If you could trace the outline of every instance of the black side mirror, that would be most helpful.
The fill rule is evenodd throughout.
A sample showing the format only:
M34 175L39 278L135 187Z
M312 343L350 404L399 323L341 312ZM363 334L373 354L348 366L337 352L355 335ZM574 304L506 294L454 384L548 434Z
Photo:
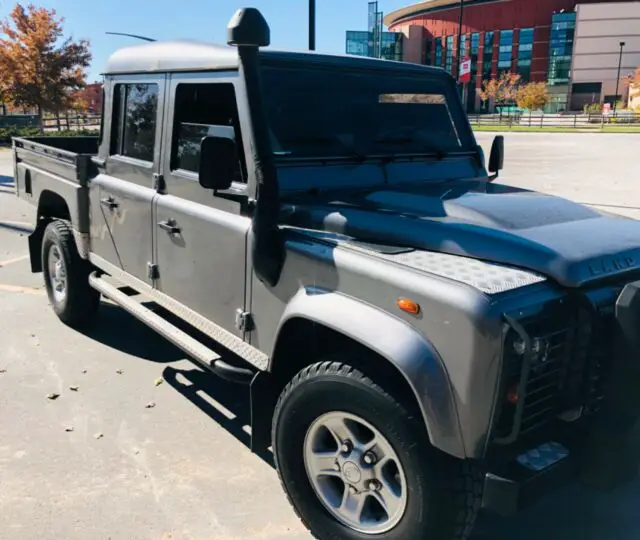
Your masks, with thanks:
M234 179L238 163L237 149L235 143L232 139L224 137L208 136L203 138L201 142L199 166L199 182L201 186L208 189L223 190L230 188Z
M500 135L496 135L494 139L492 145L490 155L488 168L489 172L494 173L497 178L498 171L503 170L504 158L504 136Z

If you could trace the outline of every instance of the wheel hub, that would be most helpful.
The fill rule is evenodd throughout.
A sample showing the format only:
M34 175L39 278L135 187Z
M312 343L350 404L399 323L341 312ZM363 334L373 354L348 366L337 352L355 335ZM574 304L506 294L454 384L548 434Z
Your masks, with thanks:
M59 302L65 299L66 293L66 268L58 247L54 245L50 248L48 256L49 279L54 298Z
M393 528L403 516L407 506L406 479L397 455L387 440L368 422L349 413L334 412L325 414L312 423L305 438L304 449L305 468L314 491L322 503L336 519L354 530L367 534L380 534Z

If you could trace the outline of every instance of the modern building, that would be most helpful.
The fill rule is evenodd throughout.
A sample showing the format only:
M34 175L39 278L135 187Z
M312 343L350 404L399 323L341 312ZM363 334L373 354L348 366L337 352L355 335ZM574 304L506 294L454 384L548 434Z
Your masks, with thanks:
M368 27L366 31L346 31L346 53L361 56L380 58L390 60L403 61L403 47L404 36L402 32L387 32L383 31L383 13L378 10L378 1L368 2Z
M598 0L464 0L462 30L460 44L461 56L471 58L472 82L466 86L465 101L469 112L479 111L483 107L476 93L483 81L497 77L504 72L519 73L524 81L548 81L552 99L548 107L549 111L576 110L589 103L614 102L617 87L617 99L625 99L628 88L625 84L626 77L640 64L640 0L620 0L613 2ZM376 15L370 18L369 32L362 32L361 42L367 41L358 54L385 57L375 43L382 41L382 35L392 36L394 56L405 61L440 66L456 75L461 0L425 0L381 16L376 2L370 4ZM354 53L356 40L347 34L347 53ZM379 18L390 32L383 32Z

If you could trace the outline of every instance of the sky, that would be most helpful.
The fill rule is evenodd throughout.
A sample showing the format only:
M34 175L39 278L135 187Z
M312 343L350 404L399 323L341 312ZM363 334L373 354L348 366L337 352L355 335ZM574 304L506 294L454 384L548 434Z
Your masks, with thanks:
M64 28L66 36L90 39L93 61L88 74L88 82L98 80L110 54L119 48L140 42L127 37L104 35L106 31L131 33L159 39L176 39L185 38L224 43L226 39L226 25L236 10L242 7L255 7L261 10L271 27L271 44L276 48L301 50L308 48L308 0L110 0L86 3L82 0L29 0L34 4L55 9L58 15L65 18ZM367 30L367 0L316 0L316 50L328 53L345 53L345 30ZM412 0L379 0L379 9L385 13L412 3ZM15 0L0 0L0 18L5 18L15 4Z

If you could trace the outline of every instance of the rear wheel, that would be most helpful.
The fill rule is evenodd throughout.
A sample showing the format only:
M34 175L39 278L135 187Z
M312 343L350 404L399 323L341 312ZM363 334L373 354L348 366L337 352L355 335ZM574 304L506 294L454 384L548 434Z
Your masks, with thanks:
M71 228L67 222L60 220L55 220L48 224L44 232L42 244L42 266L46 290L54 311L63 322L73 327L79 327L90 323L99 305L100 294L89 285L89 275L92 270L91 264L79 256Z
M463 540L470 534L480 503L483 476L473 464L444 455L430 446L421 416L389 394L359 371L342 362L322 362L306 368L296 375L282 393L275 411L273 430L274 452L281 481L290 501L305 524L321 540L364 540L372 537L382 540Z

